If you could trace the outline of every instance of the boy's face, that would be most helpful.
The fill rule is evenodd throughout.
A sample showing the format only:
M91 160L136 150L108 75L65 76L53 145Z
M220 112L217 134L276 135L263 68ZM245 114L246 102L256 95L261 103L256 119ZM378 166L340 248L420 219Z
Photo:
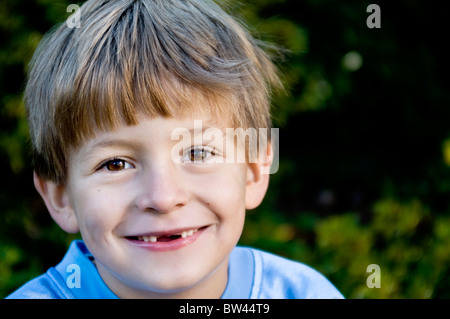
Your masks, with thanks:
M73 232L79 229L83 239L95 259L95 263L102 278L112 291L120 297L205 297L218 298L222 294L227 282L228 256L237 243L243 228L246 209L255 208L261 201L267 188L268 176L258 174L259 164L233 163L218 163L214 160L227 154L221 147L226 144L203 140L203 145L196 145L193 130L191 139L171 140L172 132L178 128L194 129L194 118L184 119L142 118L137 126L123 126L113 132L99 134L71 154L68 166L68 180L64 186L57 186L47 181L40 181L37 186L53 217L64 230ZM175 144L182 149L180 160L174 160L172 154ZM218 126L201 117L204 129ZM216 151L210 152L212 146Z

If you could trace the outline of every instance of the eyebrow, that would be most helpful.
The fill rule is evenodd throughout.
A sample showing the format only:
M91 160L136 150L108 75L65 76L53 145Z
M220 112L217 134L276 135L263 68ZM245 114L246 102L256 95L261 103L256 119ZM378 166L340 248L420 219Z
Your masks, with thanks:
M93 144L90 148L94 149L95 148L117 147L137 148L139 147L139 143L131 141L118 138L107 138L107 139L99 141Z
M192 128L188 130L191 134L193 137L196 133L199 134L203 134L209 129L218 129L224 136L226 132L224 128L216 127L211 127L207 126L202 128L201 132L194 128Z
M215 120L210 119L206 120L202 120L202 128L201 132L202 134L207 130L212 128L214 129L218 129L223 133L221 134L225 134L225 132L226 128L220 125L217 124L219 123ZM197 131L195 127L193 127L188 131L192 134L195 134Z

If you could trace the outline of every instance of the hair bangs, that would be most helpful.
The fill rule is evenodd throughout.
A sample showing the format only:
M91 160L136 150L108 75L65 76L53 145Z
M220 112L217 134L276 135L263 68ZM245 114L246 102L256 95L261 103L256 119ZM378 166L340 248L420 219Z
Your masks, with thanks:
M57 134L65 141L71 141L70 146L77 146L92 135L98 130L113 130L119 125L137 125L137 115L170 117L175 116L185 116L196 110L207 110L217 116L232 112L228 101L235 100L245 78L245 71L242 67L247 63L243 57L242 60L221 58L216 46L221 44L217 38L207 37L192 30L192 17L177 28L171 28L164 21L154 22L161 19L156 8L147 8L148 2L136 1L126 7L118 8L109 13L103 13L100 6L89 15L99 20L106 19L102 15L108 14L108 19L114 22L107 28L102 23L92 23L73 36L73 41L79 41L77 59L78 71L75 75L71 89L59 95L63 101L56 102L58 106L56 116L59 120L59 129ZM86 37L94 40L89 43L85 42ZM184 20L178 18L177 23ZM206 27L204 24L196 27ZM186 30L190 36L186 36Z

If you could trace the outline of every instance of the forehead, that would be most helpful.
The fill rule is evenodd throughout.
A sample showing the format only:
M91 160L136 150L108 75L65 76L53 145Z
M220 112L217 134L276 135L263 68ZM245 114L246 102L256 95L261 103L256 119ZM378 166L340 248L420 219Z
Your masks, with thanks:
M80 147L73 150L72 154L77 153L83 157L94 150L109 147L126 147L139 148L139 146L147 142L153 143L158 142L167 142L171 144L177 143L179 132L186 132L193 137L199 134L203 134L207 129L217 129L225 136L226 129L232 127L231 122L227 117L218 118L212 117L205 112L196 112L188 116L179 118L171 117L158 117L152 118L141 115L138 118L138 123L134 125L121 125L112 130L106 131L97 130L95 134L84 142Z

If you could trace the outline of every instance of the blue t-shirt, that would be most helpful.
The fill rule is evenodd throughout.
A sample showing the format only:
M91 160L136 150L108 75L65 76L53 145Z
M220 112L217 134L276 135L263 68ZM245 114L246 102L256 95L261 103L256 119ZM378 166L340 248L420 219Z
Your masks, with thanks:
M308 266L265 252L256 249L244 247L235 247L230 255L228 284L222 296L223 299L287 299L320 298L326 299L333 298L343 298L339 291L322 275ZM50 268L46 273L30 281L7 297L17 299L105 299L118 298L107 286L101 278L83 241L78 240L73 242L62 261L55 267ZM74 277L75 271L79 271L77 279Z

